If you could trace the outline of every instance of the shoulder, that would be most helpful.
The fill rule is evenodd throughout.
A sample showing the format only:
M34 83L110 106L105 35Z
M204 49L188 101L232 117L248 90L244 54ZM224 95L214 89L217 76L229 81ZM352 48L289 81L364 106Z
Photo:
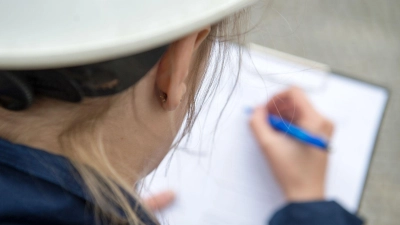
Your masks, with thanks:
M92 225L96 222L100 222L104 224L110 224L95 219L94 206L94 202L88 193L83 181L68 159L26 146L19 145L0 139L0 224L49 224L53 225L76 224ZM139 206L136 211L141 217L142 221L148 224L153 224L145 212ZM137 204L135 200L131 198L133 206Z
M0 205L0 218L1 224L52 224L56 225L60 224L94 224L91 214L89 204L85 200L74 195L65 190L61 187L33 176L21 172L12 168L0 165L1 174L0 175L0 197L3 201Z
M89 225L94 223L93 215L90 210L92 208L88 202L66 190L62 187L58 185L40 178L33 174L29 174L12 167L0 163L0 197L1 201L0 208L0 224L52 224L56 225L71 224L84 224Z

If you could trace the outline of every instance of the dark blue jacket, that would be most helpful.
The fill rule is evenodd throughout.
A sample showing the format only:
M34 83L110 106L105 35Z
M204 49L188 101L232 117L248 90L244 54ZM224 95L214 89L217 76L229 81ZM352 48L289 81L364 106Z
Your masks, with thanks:
M289 204L277 212L276 212L272 219L270 220L269 225L360 225L364 222L356 216L348 212L340 206L340 205L333 201L328 202L326 201L319 202L295 203Z
M13 144L0 138L0 224L16 225L35 224L67 225L71 224L82 225L91 225L96 223L92 212L93 204L89 196L85 194L85 189L76 172L68 160L59 156L25 146ZM304 203L290 204L277 212L270 221L270 225L357 225L362 224L361 220L346 211L335 202L315 202L313 203ZM138 214L147 225L154 224L140 207ZM133 198L131 203L136 204Z

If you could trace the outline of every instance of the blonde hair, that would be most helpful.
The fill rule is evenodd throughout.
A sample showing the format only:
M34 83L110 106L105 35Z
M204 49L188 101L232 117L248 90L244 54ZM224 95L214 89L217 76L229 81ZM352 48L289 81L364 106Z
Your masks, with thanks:
M102 135L99 128L108 112L119 99L122 95L118 95L108 98L94 101L97 107L96 111L87 112L83 115L77 115L73 124L69 125L66 129L62 131L58 139L59 144L62 148L62 155L68 158L77 172L79 177L94 203L90 208L94 211L98 223L105 220L112 224L132 224L139 225L144 223L138 214L138 207L144 207L138 204L132 205L130 197L138 201L140 199L133 190L133 188L114 167L110 162L103 145L102 140ZM176 146L183 137L189 133L203 104L212 94L218 86L219 82L219 78L218 74L221 74L225 64L226 56L228 47L232 41L237 42L243 42L241 28L245 27L243 17L246 15L244 10L236 14L227 18L212 26L210 34L197 51L190 71L191 75L188 81L188 97L187 114L184 128L177 142L172 146ZM211 78L210 86L207 87L205 92L200 93L199 88L203 82L204 75L207 71L216 75ZM219 53L216 57L215 61L219 63L210 68L209 60L213 48L217 47ZM156 219L152 217L156 224ZM147 214L152 215L148 211Z

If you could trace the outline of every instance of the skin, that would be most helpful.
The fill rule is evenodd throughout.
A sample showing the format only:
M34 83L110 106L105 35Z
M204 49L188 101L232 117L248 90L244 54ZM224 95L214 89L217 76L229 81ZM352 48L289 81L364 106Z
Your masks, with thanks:
M300 142L280 132L275 131L265 120L269 114L273 114L278 115L313 134L324 137L329 140L332 136L334 128L333 123L318 112L312 105L302 90L296 87L292 87L287 90L274 96L266 105L259 106L254 112L250 121L250 125L263 153L271 168L276 179L283 191L288 202L296 202L319 201L325 199L325 177L328 158L327 152L322 151L314 147L300 143ZM172 192L168 191L159 194L147 200L146 203L152 210L159 210L167 206L173 199L175 195Z
M127 181L133 184L138 180L156 168L168 152L173 141L179 130L186 112L187 96L187 83L188 73L197 50L210 32L209 26L175 41L159 61L135 86L120 94L115 96L92 99L86 99L80 104L67 103L51 99L42 99L27 111L15 113L0 108L0 136L13 142L44 150L56 154L63 155L63 151L57 139L66 128L81 121L77 120L77 114L89 113L100 109L105 102L113 102L112 106L98 128L103 135L104 148L111 161L116 167L117 172L121 174L136 174L136 176L126 176ZM276 133L264 120L268 113L279 114L286 119L316 134L331 137L333 128L332 124L315 110L300 90L295 87L276 96L265 106L260 107L255 111L250 124L264 154L272 168L276 178L284 191L289 201L301 201L318 200L324 198L324 183L327 157L325 153L299 143L281 133ZM168 205L176 197L172 191L165 191L149 198L144 201L152 210L158 210ZM167 95L165 102L159 95Z
M154 170L169 151L170 147L180 128L186 112L186 104L187 100L186 95L188 72L191 66L193 58L199 46L205 39L210 31L210 27L191 34L173 43L162 57L159 63L124 96L110 111L109 116L104 123L104 131L106 149L112 149L110 156L116 166L121 165L119 171L126 171L127 165L132 165L129 171L132 171L140 176L130 182L134 183L139 179ZM165 102L160 96L165 94L166 98ZM131 146L136 146L134 152ZM126 155L133 155L127 159ZM115 149L120 149L116 152L115 153Z
M16 113L0 108L0 137L16 143L25 145L44 150L54 154L63 155L63 151L58 138L67 127L80 122L77 115L84 115L100 109L108 102L112 102L112 106L97 128L102 134L104 138L103 142L105 151L111 162L115 166L118 173L123 174L129 173L134 175L126 176L126 180L133 185L139 179L155 169L168 152L172 143L180 128L186 112L187 94L187 80L191 66L199 46L209 34L211 27L209 26L192 33L172 43L169 48L156 65L134 86L122 93L114 96L92 99L88 98L79 104L68 103L51 99L44 98L37 101L35 105L26 111ZM175 196L168 190L145 201L152 209L156 209L172 201ZM160 97L161 94L168 96L164 102ZM81 143L85 146L85 139Z
M268 160L276 179L283 190L288 201L293 202L324 200L324 185L327 161L328 157L327 153L309 145L303 144L280 132L275 131L265 120L269 113L282 116L285 119L316 135L323 136L329 140L332 136L333 130L333 124L327 119L316 111L304 94L299 88L293 87L273 97L265 106L261 106L256 109L251 119L250 124L253 132L260 145L262 151L267 161Z
M272 97L270 101L265 105L259 106L254 112L250 121L250 125L264 155L270 166L277 181L281 187L288 202L296 202L319 201L325 199L325 177L328 158L327 152L322 151L314 147L300 143L300 142L280 132L275 131L265 120L269 114L273 114L278 115L313 134L324 137L329 140L332 136L334 128L333 123L318 112L312 105L302 90L296 87L292 87L287 90ZM172 192L168 191L159 194L147 200L146 203L152 210L159 210L167 206L173 199L175 195Z

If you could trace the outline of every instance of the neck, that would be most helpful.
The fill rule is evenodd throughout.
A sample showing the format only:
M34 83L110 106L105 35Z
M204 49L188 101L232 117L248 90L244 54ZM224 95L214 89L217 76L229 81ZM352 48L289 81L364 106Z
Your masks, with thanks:
M12 142L44 150L56 154L60 152L60 144L58 140L58 137L61 133L66 125L71 121L65 110L63 110L59 107L55 107L50 110L46 110L47 107L42 107L49 104L54 104L55 100L47 99L43 99L39 103L34 105L28 110L17 112L10 111L0 108L0 137L1 137Z
M161 161L168 152L173 141L182 123L186 110L186 104L180 104L179 109L172 111L166 111L163 107L155 88L156 67L134 86L119 94L107 97L95 98L87 98L79 104L69 103L51 99L37 99L35 105L23 112L12 112L0 108L0 136L12 142L29 146L47 151L51 153L65 156L70 159L90 166L110 177L121 177L126 183L133 184L139 179L153 170Z
M145 157L143 153L147 149L136 148L132 155L135 160L126 160L133 157L121 157L124 155L119 151L115 151L115 138L103 137L108 135L107 128L104 124L111 124L107 121L104 121L102 117L108 113L107 101L102 97L101 104L93 100L87 101L80 104L67 103L51 99L40 99L37 104L25 111L19 112L13 112L0 108L0 137L15 143L24 145L58 155L61 155L74 161L83 163L95 168L108 176L113 177L117 174L130 184L136 183L143 173L144 167L141 159ZM111 169L104 165L114 165ZM99 153L105 149L108 151L101 152L107 155ZM105 158L110 162L104 163Z

